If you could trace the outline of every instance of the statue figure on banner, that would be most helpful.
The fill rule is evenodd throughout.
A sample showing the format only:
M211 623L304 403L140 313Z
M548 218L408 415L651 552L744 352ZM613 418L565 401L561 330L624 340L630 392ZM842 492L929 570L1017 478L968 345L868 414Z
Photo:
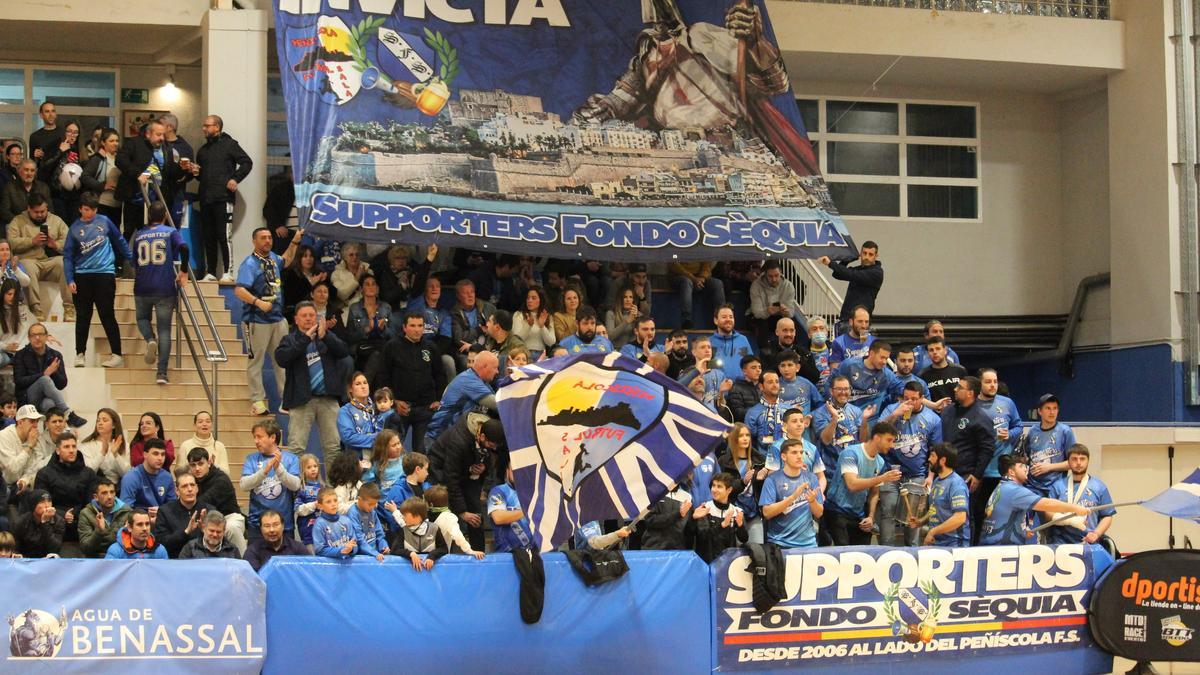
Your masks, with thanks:
M647 119L652 127L661 129L714 128L730 127L750 130L768 144L798 176L819 174L817 159L808 140L771 104L769 97L786 92L789 86L781 55L777 47L764 37L761 12L747 0L739 0L726 13L724 27L700 21L687 26L674 0L642 0L643 22L649 25L637 37L634 58L608 94L593 94L571 117L576 124L599 123L612 119L633 122Z

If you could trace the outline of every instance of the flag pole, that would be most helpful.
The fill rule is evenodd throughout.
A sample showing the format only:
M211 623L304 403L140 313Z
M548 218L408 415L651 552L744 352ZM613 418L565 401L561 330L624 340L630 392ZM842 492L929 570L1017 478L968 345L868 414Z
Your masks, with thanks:
M1072 513L1067 513L1062 515L1035 528L1032 532L1038 532L1053 526L1059 525L1077 516ZM1089 511L1094 512L1101 509L1122 507L1142 504L1144 500L1135 501L1120 503L1112 503L1099 505L1087 508Z

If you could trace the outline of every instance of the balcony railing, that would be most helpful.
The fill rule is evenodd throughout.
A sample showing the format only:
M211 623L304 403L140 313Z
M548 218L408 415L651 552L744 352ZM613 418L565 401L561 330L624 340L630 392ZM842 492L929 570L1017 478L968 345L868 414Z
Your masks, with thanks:
M1111 0L790 0L790 1L859 6L903 8L942 11L957 11L981 13L1107 20L1111 18Z

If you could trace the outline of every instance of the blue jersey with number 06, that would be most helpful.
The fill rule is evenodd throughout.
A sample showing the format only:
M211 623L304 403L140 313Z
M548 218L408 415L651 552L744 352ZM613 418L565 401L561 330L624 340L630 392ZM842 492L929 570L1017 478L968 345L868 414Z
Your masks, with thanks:
M183 241L179 231L169 225L159 224L137 230L133 239L133 251L135 270L135 295L153 297L175 296L176 291L176 273L175 262L178 258Z

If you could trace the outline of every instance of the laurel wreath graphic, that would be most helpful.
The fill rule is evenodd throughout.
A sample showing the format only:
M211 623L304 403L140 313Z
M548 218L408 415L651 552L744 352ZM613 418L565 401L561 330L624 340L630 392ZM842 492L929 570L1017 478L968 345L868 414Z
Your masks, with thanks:
M424 39L427 45L434 50L438 57L439 67L438 78L449 88L459 73L459 64L457 50L452 47L441 32L434 32L425 27L424 32Z

